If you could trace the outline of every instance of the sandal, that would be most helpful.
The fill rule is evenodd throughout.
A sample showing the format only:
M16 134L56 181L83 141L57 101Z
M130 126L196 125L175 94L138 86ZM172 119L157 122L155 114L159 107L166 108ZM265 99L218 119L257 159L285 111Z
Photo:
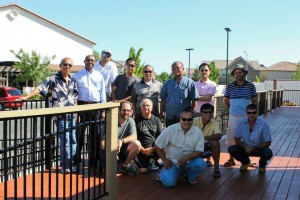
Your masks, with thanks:
M233 160L228 160L228 161L224 163L224 167L230 167L235 165L235 161Z
M206 161L207 167L211 167L212 165L211 161L208 160Z
M251 161L249 162L251 162L249 166L249 167L256 168L257 168L257 164Z
M214 177L218 178L222 176L221 175L220 171L214 171L213 176Z

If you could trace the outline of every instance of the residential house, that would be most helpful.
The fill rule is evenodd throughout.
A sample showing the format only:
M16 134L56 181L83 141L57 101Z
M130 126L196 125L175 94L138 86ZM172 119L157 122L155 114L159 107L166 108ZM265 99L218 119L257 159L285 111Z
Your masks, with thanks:
M273 65L269 67L262 69L260 72L261 81L270 80L275 80L273 79L280 80L291 80L293 77L294 72L296 71L297 65L297 64L289 62L283 61L285 62L280 62Z

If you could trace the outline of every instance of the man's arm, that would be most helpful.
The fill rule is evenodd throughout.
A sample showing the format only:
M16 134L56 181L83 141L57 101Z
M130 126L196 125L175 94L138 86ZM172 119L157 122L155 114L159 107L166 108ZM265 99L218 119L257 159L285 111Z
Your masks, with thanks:
M203 152L200 151L196 151L192 153L187 155L182 156L178 161L177 166L180 167L185 165L188 161L193 160L197 158L202 156Z
M165 99L161 99L160 106L160 119L163 120L164 120L165 106L166 102Z
M34 89L34 90L30 92L27 96L23 97L18 98L21 100L26 100L39 94L40 92L41 91L37 88Z
M113 102L117 102L116 99L116 93L117 87L115 86L111 86L112 91L111 94L111 98Z
M207 95L200 96L198 100L203 101L207 101L208 102L212 100L212 97L215 95L209 94L205 94Z
M253 104L257 105L258 97L256 96L251 98L252 104Z
M206 141L207 140L220 140L222 136L220 133L216 133L218 134L209 135L211 136L206 136L204 137Z
M163 162L165 170L166 169L167 169L171 168L172 164L172 161L171 161L167 159L165 154L162 148L161 150L157 145L155 145L155 149L158 155L161 159Z
M192 106L193 112L196 112L197 104L197 99L193 99L195 100L192 100Z
M228 97L224 97L223 99L223 103L225 107L225 108L229 110L230 106L229 99Z

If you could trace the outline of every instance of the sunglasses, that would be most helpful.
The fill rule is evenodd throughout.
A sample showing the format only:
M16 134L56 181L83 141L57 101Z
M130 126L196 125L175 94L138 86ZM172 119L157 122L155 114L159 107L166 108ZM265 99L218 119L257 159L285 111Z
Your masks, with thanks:
M154 71L148 70L144 70L144 73L152 73Z
M194 119L192 118L181 118L182 121L188 121L190 122Z
M67 66L72 67L73 65L68 63L64 63L63 66Z
M256 114L256 110L255 112L247 112L247 114L254 114L252 115Z
M204 72L208 72L208 70L206 69L202 69L199 71Z
M135 65L131 64L127 64L128 67L135 67Z
M207 114L212 114L214 112L212 111L202 111L202 113Z

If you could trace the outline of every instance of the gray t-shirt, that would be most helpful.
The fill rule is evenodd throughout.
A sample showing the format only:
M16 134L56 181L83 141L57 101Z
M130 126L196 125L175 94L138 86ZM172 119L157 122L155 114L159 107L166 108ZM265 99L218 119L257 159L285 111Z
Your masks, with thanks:
M125 74L122 74L117 76L112 85L117 87L116 94L116 100L120 100L125 98L129 96L131 96L131 94L134 84L141 80L135 75L133 77L129 78L127 78Z
M137 133L136 131L136 127L135 122L132 118L128 118L124 124L123 125L119 124L118 127L118 139L120 140L130 135L136 134Z

